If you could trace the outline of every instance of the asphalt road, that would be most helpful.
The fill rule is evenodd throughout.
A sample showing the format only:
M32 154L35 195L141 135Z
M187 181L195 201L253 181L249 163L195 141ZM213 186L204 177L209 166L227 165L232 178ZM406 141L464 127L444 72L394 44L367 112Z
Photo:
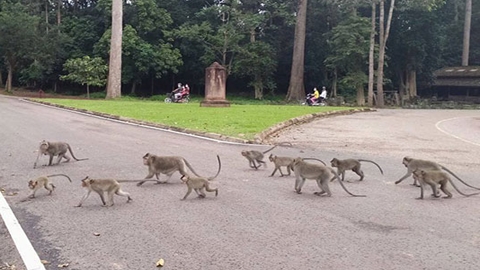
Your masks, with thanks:
M165 260L165 269L480 269L480 196L465 198L455 192L452 200L435 199L415 200L420 190L409 185L413 180L408 179L398 185L392 184L407 171L400 163L404 155L433 159L452 169L471 184L480 186L478 175L480 135L480 114L476 111L434 111L388 110L322 119L286 131L275 140L293 142L294 148L279 147L272 151L276 155L315 157L327 162L334 157L355 157L376 160L383 168L386 175L381 175L375 166L368 164L362 166L367 178L359 183L355 174L347 172L347 188L355 194L366 194L367 198L353 198L343 191L337 182L331 183L332 197L319 197L311 194L319 189L313 181L306 182L301 195L293 193L294 177L267 177L273 169L272 164L255 172L239 152L245 149L267 150L268 146L236 145L114 122L0 96L0 185L7 193L18 191L17 195L5 196L42 260L50 261L46 269L57 269L58 264L69 263L69 269L155 269L155 262L161 258ZM175 173L169 184L155 185L147 182L140 188L131 183L122 184L123 189L131 194L133 201L127 204L125 198L116 196L114 207L101 207L99 197L92 193L82 208L74 207L83 195L79 180L88 175L94 178L140 179L147 175L147 169L142 163L142 156L148 152L160 155L179 155L185 157L201 175L212 176L217 170L215 155L220 154L222 161L222 173L212 185L219 188L219 197L208 194L206 199L197 199L192 193L186 201L180 201L187 190ZM38 144L42 139L69 142L78 158L88 157L89 160L33 169ZM53 178L57 188L51 197L42 189L37 194L37 198L22 202L28 194L27 181L31 178L54 173L66 173L74 180L72 184L62 178ZM13 262L22 267L2 222L0 223L0 261ZM464 192L474 191L459 184ZM40 163L45 164L48 157L42 157Z

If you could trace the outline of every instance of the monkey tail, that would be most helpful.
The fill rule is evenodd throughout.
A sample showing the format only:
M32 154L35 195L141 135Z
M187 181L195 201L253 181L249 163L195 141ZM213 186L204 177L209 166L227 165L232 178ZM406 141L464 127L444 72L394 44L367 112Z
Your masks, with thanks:
M473 186L467 183L461 179L455 174L451 171L445 167L441 165L440 166L441 168L449 173L457 179L462 183L467 186L474 189L480 190L480 188Z
M88 158L79 159L75 157L73 153L69 144L67 144L68 149L73 158L77 161L88 160Z
M362 162L369 162L377 166L379 169L382 175L384 174L382 168L375 162L370 160L360 159L357 161Z
M466 194L462 193L453 182L450 178L449 181L450 183L456 191L460 194L466 197L467 197L480 194L480 193Z
M187 166L197 177L202 177L196 173L193 168L184 157L183 160Z
M344 190L350 195L354 197L366 197L366 195L357 195L352 193L348 191L343 183L339 178L338 174L332 169L330 167L331 172L334 173L335 177L336 178L340 181L337 182L339 182Z
M269 152L278 146L294 146L289 142L283 142L278 144L277 144L272 147L269 149L263 152L263 154L265 154Z
M211 181L215 179L219 174L221 170L221 161L219 155L217 155L217 158L219 166L218 170L215 176L207 178L210 182Z
M315 160L321 162L325 167L326 165L327 164L323 161L319 159L315 158L302 158L302 160Z
M47 175L47 177L50 177L63 176L67 178L68 178L69 181L72 182L71 178L67 175L63 174L55 174L51 175Z

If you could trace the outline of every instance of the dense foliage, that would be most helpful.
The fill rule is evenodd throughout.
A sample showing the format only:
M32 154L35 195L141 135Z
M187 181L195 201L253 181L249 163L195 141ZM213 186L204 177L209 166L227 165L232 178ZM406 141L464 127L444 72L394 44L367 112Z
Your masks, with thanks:
M179 82L190 84L193 94L203 94L205 68L216 61L228 68L228 92L242 94L260 99L274 95L285 95L289 86L297 9L297 0L129 0L124 2L123 24L122 93L147 96L169 92ZM95 86L91 91L104 91L103 83L104 65L108 62L111 19L111 0L54 1L22 0L0 0L0 88L10 79L14 86L55 91L61 93L70 92L84 93L84 84ZM386 90L402 90L411 71L415 71L418 88L430 86L433 71L444 66L457 66L461 64L465 0L397 0L386 47L384 79ZM309 91L314 87L325 85L329 89L338 82L337 94L355 97L358 90L366 89L368 78L368 65L371 7L373 0L308 0L304 73L305 89ZM86 58L100 60L102 76L96 78L102 82L88 83L81 79L60 80L76 73L66 67L75 60ZM469 65L480 65L480 0L473 0L472 22ZM385 0L385 7L389 6L390 0Z

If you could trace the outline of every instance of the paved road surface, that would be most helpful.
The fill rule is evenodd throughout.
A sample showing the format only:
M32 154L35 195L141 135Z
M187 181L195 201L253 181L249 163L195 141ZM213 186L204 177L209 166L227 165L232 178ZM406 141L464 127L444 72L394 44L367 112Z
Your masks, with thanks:
M227 144L113 122L62 110L0 97L0 187L9 192L18 191L18 195L6 197L41 258L51 262L46 269L57 269L57 264L70 263L69 269L155 269L155 261L164 258L166 269L480 269L480 228L479 197L463 198L455 192L452 200L415 200L420 191L410 185L411 178L398 185L391 184L406 172L400 161L404 155L433 158L457 171L459 175L479 187L478 166L480 162L478 140L478 111L422 111L388 110L319 120L286 132L278 140L291 140L296 147L290 148L279 147L272 152L278 155L313 157L328 161L333 157L359 157L376 160L385 170L383 177L373 165L365 164L366 180L359 183L353 173L347 174L347 186L351 192L369 196L365 198L354 198L345 193L336 182L331 184L333 196L328 199L311 194L319 189L313 181L306 182L301 196L293 192L294 177L267 177L273 169L271 164L257 171L250 169L239 152L244 149L265 150L268 146L248 146ZM223 168L219 179L211 184L219 188L219 196L215 198L210 194L203 200L192 195L185 201L179 201L187 190L175 173L169 184L157 185L146 183L140 188L132 184L123 184L124 190L131 193L134 202L126 204L124 198L116 196L113 208L101 207L99 198L92 194L82 208L74 208L84 193L78 180L88 175L96 178L139 179L148 174L141 157L147 152L162 155L180 155L186 157L199 174L209 176L216 172L215 154L221 154ZM68 141L77 157L89 157L87 161L64 163L58 166L33 168L37 146L42 139ZM36 199L20 202L28 195L27 180L35 176L66 172L74 181L73 185L61 178L54 179L57 188L51 197L43 190L39 191ZM0 224L0 261L19 263L4 228ZM439 120L461 117L439 123L440 131L434 126ZM405 116L415 120L405 121ZM463 187L464 192L473 192Z

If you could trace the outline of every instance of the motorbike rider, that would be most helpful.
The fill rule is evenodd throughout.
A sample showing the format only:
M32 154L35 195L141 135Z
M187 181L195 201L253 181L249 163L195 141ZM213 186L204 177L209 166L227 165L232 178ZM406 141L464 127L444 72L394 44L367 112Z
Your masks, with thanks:
M320 99L317 101L322 102L327 99L327 91L325 86L323 86L322 89L322 91L320 95L319 96Z
M320 94L317 88L315 87L313 90L313 98L311 99L312 103L313 103L317 102L320 96Z
M174 95L174 99L177 100L178 100L182 97L182 93L184 89L184 85L183 87L181 83L178 83L176 89L172 91Z

